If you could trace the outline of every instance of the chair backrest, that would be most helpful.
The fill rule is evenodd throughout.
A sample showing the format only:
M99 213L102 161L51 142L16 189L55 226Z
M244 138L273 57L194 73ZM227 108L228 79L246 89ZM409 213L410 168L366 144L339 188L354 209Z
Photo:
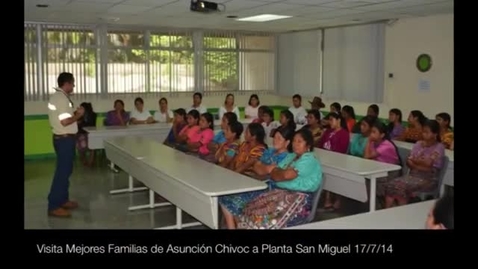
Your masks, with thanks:
M324 176L322 176L322 181L318 189L314 194L313 200L312 203L312 208L310 213L305 222L305 223L309 223L313 221L315 218L321 193L323 188L324 182Z
M441 169L439 171L437 176L438 184L437 188L433 193L434 198L438 198L441 188L444 183L444 180L447 169L449 163L449 159L446 155L445 157L444 155Z
M407 174L409 169L407 165L406 165L408 157L409 157L411 151L408 149L403 148L399 147L398 148L398 152L400 156L401 162L402 160L402 175L406 175Z

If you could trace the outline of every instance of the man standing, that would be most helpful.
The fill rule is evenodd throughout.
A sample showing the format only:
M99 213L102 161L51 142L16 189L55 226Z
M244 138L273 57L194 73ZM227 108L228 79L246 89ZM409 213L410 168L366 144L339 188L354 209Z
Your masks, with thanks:
M73 90L74 86L74 78L72 73L61 73L57 78L58 87L50 97L48 105L48 113L50 125L53 133L53 144L57 159L56 167L48 199L48 215L58 217L71 217L70 210L74 209L78 207L77 203L69 200L69 178L72 173L75 154L75 149L76 135L78 131L77 120L82 117L84 113L84 109L80 106L75 112L73 103L69 97Z

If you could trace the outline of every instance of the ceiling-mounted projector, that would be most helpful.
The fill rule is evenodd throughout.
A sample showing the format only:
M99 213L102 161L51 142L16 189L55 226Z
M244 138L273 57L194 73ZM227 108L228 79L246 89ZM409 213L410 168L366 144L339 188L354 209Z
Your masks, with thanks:
M220 4L212 2L197 0L191 0L190 9L191 11L198 12L206 13L213 12L220 12L219 5Z

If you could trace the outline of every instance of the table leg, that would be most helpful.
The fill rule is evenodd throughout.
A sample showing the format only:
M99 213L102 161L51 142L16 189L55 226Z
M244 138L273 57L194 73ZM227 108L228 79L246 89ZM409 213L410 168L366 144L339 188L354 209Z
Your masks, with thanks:
M128 181L128 188L122 189L111 190L110 193L111 194L131 193L134 192L146 190L149 188L145 187L140 187L134 188L133 183L133 178L130 174Z
M376 210L376 177L372 176L370 179L370 207L369 211L372 212Z
M159 203L155 203L154 195L155 193L150 188L149 193L149 203L147 204L135 206L131 206L127 209L130 211L138 210L143 209L152 209L158 207L168 206L172 204L168 202Z
M182 211L180 208L176 207L176 224L174 225L164 227L154 228L157 229L180 229L188 227L199 226L203 224L200 222L194 222L183 224L182 221Z
M118 173L119 171L115 168L115 164L112 162L110 162L109 166L110 170L114 172L114 173Z

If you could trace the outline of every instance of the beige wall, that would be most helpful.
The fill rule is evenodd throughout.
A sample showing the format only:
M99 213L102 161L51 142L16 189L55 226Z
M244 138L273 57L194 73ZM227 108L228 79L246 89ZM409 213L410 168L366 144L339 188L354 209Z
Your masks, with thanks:
M391 25L387 26L386 31L385 54L385 78L384 101L380 106L382 117L386 117L388 110L395 107L400 108L404 115L408 115L409 111L416 109L422 110L429 118L440 112L448 112L453 118L454 63L453 14L407 19L402 19ZM426 73L419 72L416 67L416 58L423 53L427 53L432 57L433 65L431 70ZM324 100L327 105L335 101L339 101L343 105L348 104L354 106L356 113L362 115L366 113L369 103L352 103L345 100ZM421 79L430 81L430 90L426 92L420 92L417 87ZM290 97L283 97L280 104L287 105L291 103ZM393 73L394 78L388 78L388 73Z

